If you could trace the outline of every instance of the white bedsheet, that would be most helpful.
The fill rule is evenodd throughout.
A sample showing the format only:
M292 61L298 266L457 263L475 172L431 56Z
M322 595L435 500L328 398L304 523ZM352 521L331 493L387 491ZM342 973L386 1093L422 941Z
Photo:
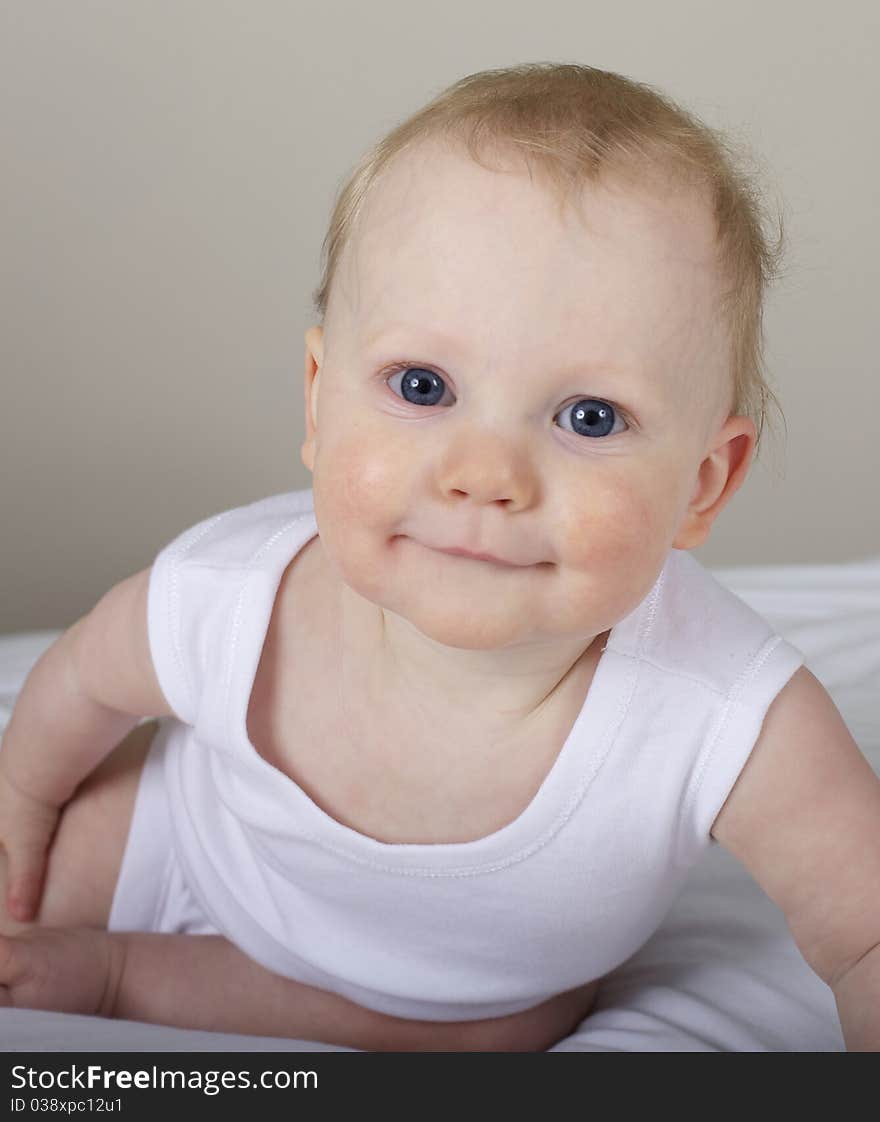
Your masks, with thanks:
M571 1037L557 1045L552 1051L842 1051L844 1047L833 995L804 962L789 934L783 916L736 860L716 845L696 867L667 918L650 940L602 983L594 1012ZM874 770L880 775L880 555L871 559L847 564L745 567L713 570L717 578L747 601L805 654L807 665L829 691ZM0 1009L0 1051L348 1051L310 1042L209 1033L35 1011ZM0 637L0 729L4 726L27 671L58 632L36 632Z

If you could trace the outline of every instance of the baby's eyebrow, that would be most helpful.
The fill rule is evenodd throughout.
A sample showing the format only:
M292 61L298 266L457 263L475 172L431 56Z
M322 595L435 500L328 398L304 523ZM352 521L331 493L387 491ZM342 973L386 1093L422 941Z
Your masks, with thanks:
M364 339L364 346L371 348L380 344L401 343L420 342L424 339L433 345L441 347L451 352L460 351L464 345L451 333L436 329L424 324L412 325L401 323L394 323L382 327Z
M470 346L451 332L426 325L393 324L385 326L364 338L363 346L370 350L382 348L408 353L409 358L427 358L431 356L417 353L426 347L436 348L458 360L467 357ZM561 377L582 375L593 376L606 375L633 383L636 379L634 367L619 360L610 362L600 357L590 358L585 356L574 361L547 363L545 368L550 370L552 366Z
M634 364L618 359L612 362L598 358L584 357L560 363L547 364L546 371L551 371L560 382L582 382L584 391L616 401L621 407L642 410L649 406L663 406L668 399L669 391L663 389L660 378L638 371ZM429 360L434 349L451 356L457 361L467 356L468 346L451 332L425 325L415 325L398 322L384 325L365 337L362 346L371 353L380 349L397 352L397 359Z

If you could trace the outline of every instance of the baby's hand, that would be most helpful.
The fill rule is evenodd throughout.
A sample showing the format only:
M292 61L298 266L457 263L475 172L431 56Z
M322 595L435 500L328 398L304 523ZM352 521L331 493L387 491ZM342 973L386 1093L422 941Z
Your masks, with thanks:
M15 936L0 936L0 1006L50 1010L90 1015L111 1016L116 992L123 965L123 945L104 931L90 928L56 929L34 927Z
M42 894L46 870L48 850L57 825L60 812L58 807L29 795L14 784L7 775L0 760L0 845L5 851L7 859L6 910L12 918L21 922L29 922L35 918Z

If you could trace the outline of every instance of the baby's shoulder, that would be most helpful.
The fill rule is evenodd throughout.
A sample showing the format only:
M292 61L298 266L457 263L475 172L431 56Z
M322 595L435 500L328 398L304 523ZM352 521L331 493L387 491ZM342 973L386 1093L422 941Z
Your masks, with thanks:
M310 490L278 494L217 513L202 520L178 535L161 553L178 565L242 569L271 568L281 560L285 562L284 550L298 551L314 532L314 514Z
M248 671L270 628L283 617L274 610L279 594L290 595L293 562L316 533L310 492L294 492L274 496L216 514L188 528L159 552L151 569L148 602L150 651L165 693L182 719L193 724L206 697L214 697L216 683L230 681Z
M783 641L768 621L705 568L688 551L672 550L644 611L639 615L638 626L623 632L624 652L672 678L701 684L717 694L728 696L751 670Z

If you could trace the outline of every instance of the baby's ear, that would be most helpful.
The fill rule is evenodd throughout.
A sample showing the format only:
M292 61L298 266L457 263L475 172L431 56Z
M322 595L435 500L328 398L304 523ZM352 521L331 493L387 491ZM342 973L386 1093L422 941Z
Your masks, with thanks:
M306 437L301 449L301 460L309 470L313 471L318 413L318 399L320 376L323 360L323 329L319 324L308 329L305 334L304 401L304 413L306 429Z
M752 420L744 416L730 416L718 433L709 452L700 465L695 488L690 502L671 547L682 550L691 550L703 544L707 539L714 521L745 480L753 458L756 441L756 430Z

